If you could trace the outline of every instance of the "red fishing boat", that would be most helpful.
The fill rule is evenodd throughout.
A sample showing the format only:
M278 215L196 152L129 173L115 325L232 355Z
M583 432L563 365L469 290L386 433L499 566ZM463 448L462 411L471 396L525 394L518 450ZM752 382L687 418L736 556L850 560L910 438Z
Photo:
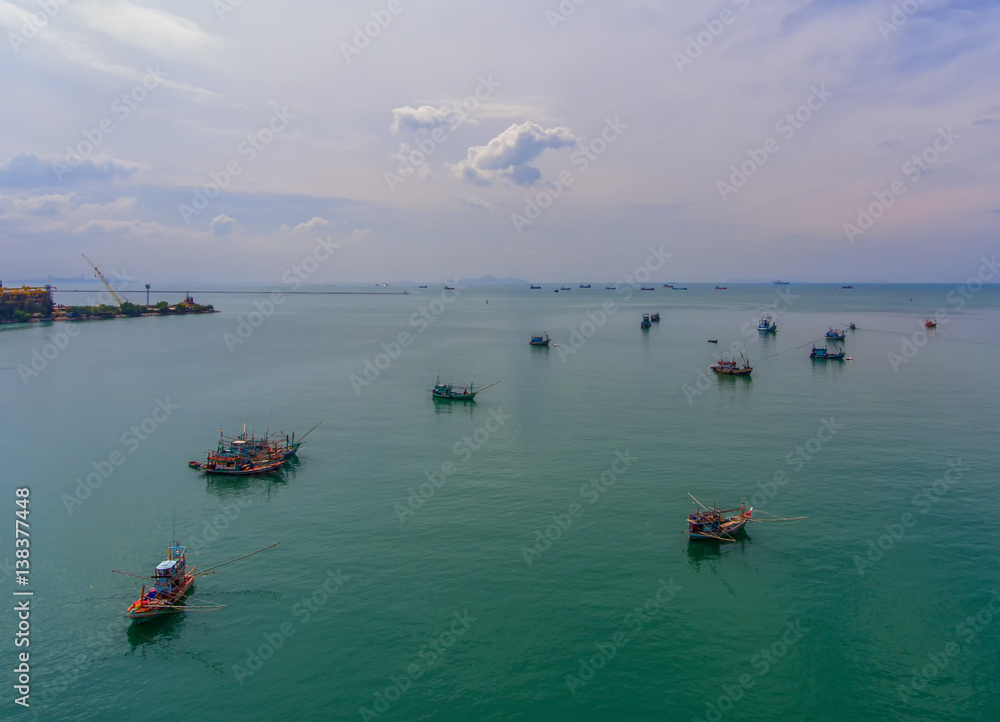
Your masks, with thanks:
M723 375L749 376L753 370L742 351L740 357L742 362L740 365L735 359L729 360L721 357L716 364L710 367L716 374Z

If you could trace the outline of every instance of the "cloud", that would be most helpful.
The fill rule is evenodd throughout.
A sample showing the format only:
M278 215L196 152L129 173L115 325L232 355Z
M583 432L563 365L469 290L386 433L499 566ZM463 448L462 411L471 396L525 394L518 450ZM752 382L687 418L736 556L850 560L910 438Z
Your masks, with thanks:
M281 232L288 236L294 236L304 234L310 234L322 229L330 226L331 222L322 218L314 216L308 221L300 223L293 227L283 223L281 227Z
M459 203L464 208L479 210L491 210L493 205L475 196L458 196Z
M201 52L218 44L217 40L206 33L196 23L157 9L138 6L126 1L102 2L95 0L79 0L72 4L73 12L92 30L103 33L120 42L163 57L189 61L191 54Z
M86 157L74 167L68 165L64 156L40 156L33 153L18 153L0 163L0 188L33 188L55 186L61 183L82 183L93 180L119 180L132 175L137 169L109 158L102 159L98 162Z
M210 224L210 230L213 235L217 237L228 236L235 230L237 223L235 219L224 214L225 213L221 213L213 218Z
M453 109L442 106L438 107L424 105L417 108L407 106L393 109L393 121L389 128L394 135L403 131L414 132L420 130L432 130L439 127L448 126L454 127L463 118Z
M80 234L94 232L101 234L142 237L147 237L153 235L163 235L180 236L185 232L180 229L173 229L157 222L145 222L134 219L130 220L92 219L73 230L73 234Z
M458 177L479 186L487 186L498 180L524 186L532 186L541 179L540 170L528 164L547 149L556 149L576 146L577 139L567 127L557 127L546 129L528 120L520 125L512 125L484 146L469 147L467 158L452 167Z

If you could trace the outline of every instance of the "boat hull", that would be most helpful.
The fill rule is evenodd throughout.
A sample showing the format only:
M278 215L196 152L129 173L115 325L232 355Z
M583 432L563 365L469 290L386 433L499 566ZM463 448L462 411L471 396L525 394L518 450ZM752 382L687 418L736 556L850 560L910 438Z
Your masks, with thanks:
M134 623L140 624L168 612L173 611L173 607L187 595L194 585L194 575L186 575L182 586L174 593L167 597L144 603L138 601L133 603L127 612L126 617L132 619Z

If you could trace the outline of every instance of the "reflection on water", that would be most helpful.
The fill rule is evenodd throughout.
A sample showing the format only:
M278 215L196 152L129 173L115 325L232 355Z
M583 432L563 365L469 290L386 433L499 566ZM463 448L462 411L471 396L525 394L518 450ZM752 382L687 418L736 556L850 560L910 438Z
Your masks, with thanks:
M186 621L184 612L177 611L163 614L141 624L131 623L127 630L127 638L133 653L140 647L177 639L185 625ZM180 604L184 604L184 600Z

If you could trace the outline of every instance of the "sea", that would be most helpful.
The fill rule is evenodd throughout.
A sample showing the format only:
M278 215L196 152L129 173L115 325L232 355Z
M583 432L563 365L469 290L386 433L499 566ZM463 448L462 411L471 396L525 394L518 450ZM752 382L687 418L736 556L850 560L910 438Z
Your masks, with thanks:
M1000 286L982 284L973 267L971 281L947 285L688 284L684 290L617 283L510 285L304 286L291 295L288 286L190 290L219 314L0 326L5 527L0 553L3 718L17 720L709 720L998 720L1000 703L1000 488L997 423L1000 388ZM294 462L280 473L237 479L207 476L187 464L204 459L222 434L306 434ZM200 577L181 611L135 626L124 615L146 580L156 566L173 539L187 546L188 564L213 573ZM685 531L696 501L708 506L754 506L752 522L734 542L692 542ZM844 361L812 361L810 351L831 327L846 329ZM429 391L437 380L483 388L474 403L436 401ZM750 378L718 377L709 369L720 357L743 353L754 369ZM760 335L757 322L773 314L778 332ZM640 318L659 311L662 320L643 332ZM528 345L539 332L552 337L548 349ZM58 302L80 303L78 294L56 293ZM151 300L181 300L154 290Z

